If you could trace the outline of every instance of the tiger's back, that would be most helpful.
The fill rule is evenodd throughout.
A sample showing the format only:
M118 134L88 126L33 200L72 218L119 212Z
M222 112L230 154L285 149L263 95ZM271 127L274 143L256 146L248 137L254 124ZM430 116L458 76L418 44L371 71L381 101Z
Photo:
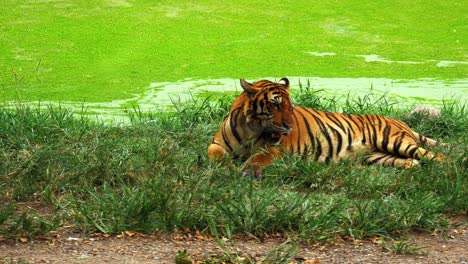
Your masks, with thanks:
M370 152L371 154L365 162L404 167L410 167L417 164L422 157L433 158L434 154L420 147L420 143L428 142L428 139L411 130L407 124L397 119L376 115L354 115L320 111L309 108L297 107L293 113L294 124L291 135L281 138L279 144L292 153L311 156L316 160L326 162L333 160L337 161L344 158L348 158L358 152Z

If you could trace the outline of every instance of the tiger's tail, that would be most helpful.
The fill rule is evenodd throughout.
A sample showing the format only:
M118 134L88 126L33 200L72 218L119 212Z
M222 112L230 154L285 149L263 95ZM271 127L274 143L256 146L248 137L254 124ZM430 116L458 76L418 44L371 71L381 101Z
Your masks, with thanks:
M437 146L448 147L448 144L439 142L435 140L424 136L419 134L418 133L413 131L413 134L416 138L418 143L419 143L426 146L431 147Z

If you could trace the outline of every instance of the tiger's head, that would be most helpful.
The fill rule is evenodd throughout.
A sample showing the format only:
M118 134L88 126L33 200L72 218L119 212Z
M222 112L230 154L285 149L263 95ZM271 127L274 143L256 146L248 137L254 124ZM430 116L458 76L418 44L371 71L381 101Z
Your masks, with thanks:
M293 118L293 112L294 106L289 97L289 81L287 78L283 78L277 83L265 80L257 81L252 84L242 79L240 81L241 86L247 96L249 102L245 104L243 110L246 117L247 125L251 128L262 133L267 141L279 140L280 135L288 135L292 132Z

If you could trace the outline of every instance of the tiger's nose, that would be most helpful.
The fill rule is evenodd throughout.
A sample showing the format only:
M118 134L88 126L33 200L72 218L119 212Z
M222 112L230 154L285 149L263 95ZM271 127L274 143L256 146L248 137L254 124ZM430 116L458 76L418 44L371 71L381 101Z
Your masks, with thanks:
M283 129L284 127L286 131L282 134L286 135L289 135L292 131L292 124L288 123L283 123Z

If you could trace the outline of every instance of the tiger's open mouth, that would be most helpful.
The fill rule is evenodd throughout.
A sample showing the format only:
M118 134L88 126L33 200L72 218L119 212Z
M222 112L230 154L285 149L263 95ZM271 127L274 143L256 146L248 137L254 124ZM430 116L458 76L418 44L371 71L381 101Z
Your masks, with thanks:
M266 127L264 130L265 133L272 134L289 135L291 133L292 129L290 127L289 129L284 127L280 127L275 125L273 125Z

